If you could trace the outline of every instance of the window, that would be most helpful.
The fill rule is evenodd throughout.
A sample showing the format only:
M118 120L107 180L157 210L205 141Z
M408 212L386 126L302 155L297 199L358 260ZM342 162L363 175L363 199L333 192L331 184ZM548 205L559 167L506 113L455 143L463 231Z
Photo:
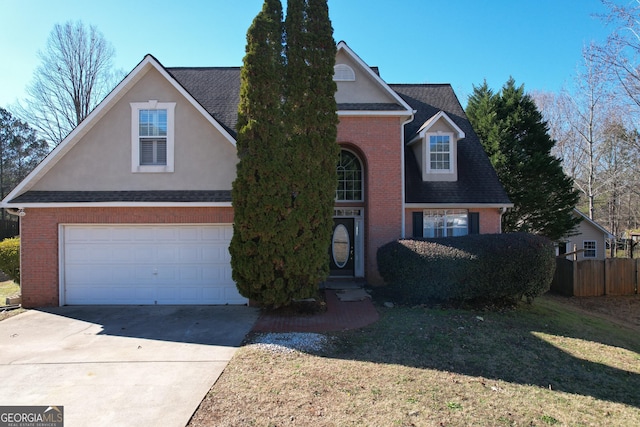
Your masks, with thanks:
M468 219L468 214L467 210L425 210L423 213L423 237L428 238L461 236L469 234Z
M334 66L334 76L333 81L355 81L355 73L353 69L349 66L345 64L338 64Z
M167 110L163 109L149 110L139 110L139 129L140 151L140 165L166 165L167 155L166 157L167 141Z
M362 168L359 160L354 154L343 149L340 154L339 162L337 167L338 185L336 192L336 201L363 201L363 185Z
M583 257L586 258L596 258L596 241L584 241L583 244L583 250L584 248Z
M174 168L174 113L175 103L163 103L155 101L140 103L131 103L132 113L132 172L173 172Z
M451 151L451 137L447 134L429 135L429 169L433 172L452 172Z

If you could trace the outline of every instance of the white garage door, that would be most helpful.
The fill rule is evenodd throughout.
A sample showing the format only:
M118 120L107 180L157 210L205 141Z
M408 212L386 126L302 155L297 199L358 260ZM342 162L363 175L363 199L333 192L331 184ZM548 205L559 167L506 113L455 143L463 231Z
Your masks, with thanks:
M230 257L228 248L232 234L232 225L66 225L62 227L61 258L61 301L68 305L93 304L244 304L248 301L240 295L231 277Z

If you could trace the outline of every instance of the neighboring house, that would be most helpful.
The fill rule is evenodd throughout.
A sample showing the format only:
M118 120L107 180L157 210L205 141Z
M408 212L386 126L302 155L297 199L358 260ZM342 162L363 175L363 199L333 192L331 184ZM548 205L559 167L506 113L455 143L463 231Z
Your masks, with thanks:
M2 202L1 206L21 215L22 300L25 307L79 304L243 304L248 301L239 295L231 276L228 247L233 230L232 185L236 171L236 124L241 68L165 68L149 54L66 139ZM401 237L462 235L470 233L500 233L501 213L512 205L449 84L388 85L343 42L338 43L335 71L339 122L337 140L342 150L337 170L339 178L334 209L335 227L330 270L333 277L363 278L373 285L382 283L376 267L376 249Z
M592 220L578 210L574 209L573 215L582 219L577 228L577 234L567 238L558 244L558 255L569 253L566 258L572 260L574 248L578 251L577 256L577 260L586 260L590 259L599 260L604 260L607 254L606 252L607 240L614 239L614 236L598 223Z

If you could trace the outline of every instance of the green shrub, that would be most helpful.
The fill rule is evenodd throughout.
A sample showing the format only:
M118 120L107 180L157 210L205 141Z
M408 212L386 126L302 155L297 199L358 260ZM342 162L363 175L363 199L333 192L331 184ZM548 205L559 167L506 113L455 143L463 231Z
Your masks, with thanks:
M6 274L10 279L17 283L20 283L20 240L19 236L14 238L7 238L0 242L0 270Z
M503 301L518 301L524 296L530 301L549 290L555 269L554 247L551 241L543 237L525 233L511 233L507 234L471 235L460 237L396 241L379 248L377 255L378 269L387 284L391 286L400 302L418 304L436 301L494 302Z

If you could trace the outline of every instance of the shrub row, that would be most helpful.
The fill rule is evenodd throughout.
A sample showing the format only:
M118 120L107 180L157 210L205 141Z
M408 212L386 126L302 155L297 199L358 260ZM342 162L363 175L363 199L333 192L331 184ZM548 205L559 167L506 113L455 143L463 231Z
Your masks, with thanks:
M392 289L401 303L420 304L438 301L492 302L519 301L524 296L530 301L549 290L555 269L554 244L546 238L525 233L509 233L507 234L475 235L447 238L394 241L378 249L377 255L378 269L385 281Z
M5 239L0 242L0 271L4 272L10 279L17 283L20 283L20 240L19 236L14 238L9 238Z

